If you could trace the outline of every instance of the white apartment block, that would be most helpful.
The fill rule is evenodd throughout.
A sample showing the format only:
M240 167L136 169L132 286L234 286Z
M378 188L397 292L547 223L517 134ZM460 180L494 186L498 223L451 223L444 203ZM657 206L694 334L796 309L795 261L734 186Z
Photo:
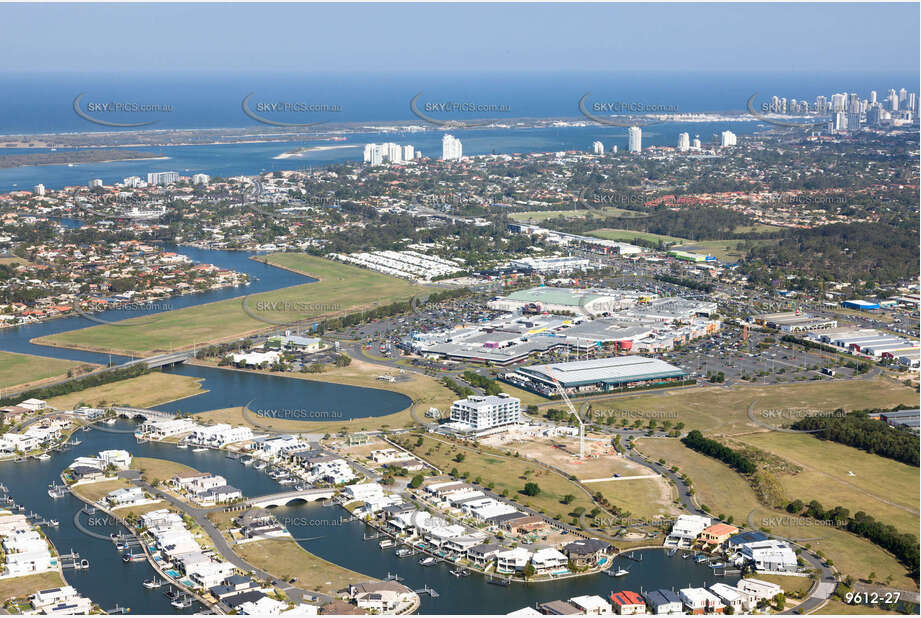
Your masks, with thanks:
M456 401L452 404L450 415L451 423L458 423L467 427L460 427L461 430L479 432L506 426L518 424L521 418L520 399L502 393L498 395L480 396L471 396L465 399Z

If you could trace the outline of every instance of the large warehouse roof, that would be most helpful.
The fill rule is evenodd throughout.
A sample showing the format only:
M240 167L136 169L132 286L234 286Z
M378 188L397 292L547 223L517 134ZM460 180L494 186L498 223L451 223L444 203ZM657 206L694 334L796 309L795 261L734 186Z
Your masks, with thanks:
M658 359L636 356L623 356L572 362L539 365L518 369L519 372L535 379L549 383L555 378L565 387L570 387L601 382L615 384L660 378L682 377L687 374L680 368Z

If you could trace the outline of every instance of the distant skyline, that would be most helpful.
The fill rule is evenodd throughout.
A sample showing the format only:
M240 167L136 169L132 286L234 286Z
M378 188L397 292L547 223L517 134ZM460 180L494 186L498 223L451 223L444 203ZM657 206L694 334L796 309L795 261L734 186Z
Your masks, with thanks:
M346 72L519 70L523 71L628 70L655 71L918 71L920 6L916 3L714 4L676 4L324 4L0 4L0 21L4 26L0 44L4 71L133 72L139 74L168 71L339 71Z

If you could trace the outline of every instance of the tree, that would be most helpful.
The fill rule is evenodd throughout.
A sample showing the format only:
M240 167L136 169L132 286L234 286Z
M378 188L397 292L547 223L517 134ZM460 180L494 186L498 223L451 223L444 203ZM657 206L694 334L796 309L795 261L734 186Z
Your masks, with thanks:
M533 577L536 571L532 563L528 562L525 566L523 570L523 574L526 580Z
M569 504L571 503L575 500L575 496L571 494L567 494L561 499L561 503L565 504Z
M419 488L424 481L424 476L421 474L416 474L410 482L410 487L415 488Z
M457 463L462 463L466 457L464 453L459 453L454 457L454 461L459 462Z
M523 492L525 495L533 497L539 495L541 491L538 484L534 482L527 482L524 487Z

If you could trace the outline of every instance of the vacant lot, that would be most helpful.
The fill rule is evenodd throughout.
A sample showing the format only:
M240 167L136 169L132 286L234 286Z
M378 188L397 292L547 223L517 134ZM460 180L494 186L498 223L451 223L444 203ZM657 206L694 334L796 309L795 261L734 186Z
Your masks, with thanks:
M85 363L31 355L0 351L0 388L5 389L18 386L22 387L37 386L40 382L57 377L66 377L68 370L83 366L90 366Z
M375 581L372 577L355 572L326 561L308 552L291 539L280 538L256 541L234 546L234 551L242 558L253 565L270 573L285 581L295 576L300 584L314 590L331 595L351 583Z
M601 228L588 232L588 235L608 240L628 242L628 243L637 238L652 242L656 242L660 241L668 243L685 243L689 241L684 238L626 229L608 228Z
M894 381L882 378L871 380L824 381L777 385L736 385L729 388L707 387L641 394L593 401L591 405L595 419L613 414L620 418L632 412L643 413L656 412L655 418L660 422L668 420L673 424L683 422L686 430L697 429L710 434L729 435L742 432L759 431L765 429L748 418L748 406L754 402L755 419L763 420L756 411L790 409L810 409L832 411L841 408L847 410L894 406L899 403L916 405L918 397L915 391Z
M905 568L890 554L862 538L847 532L826 526L805 525L798 520L792 521L788 513L763 507L745 479L718 461L688 449L675 440L655 439L639 439L637 445L639 450L653 459L664 458L669 465L673 464L690 477L697 501L709 508L711 513L732 516L734 525L745 527L750 519L758 528L765 521L776 524L767 527L772 533L792 539L800 539L802 543L824 553L843 574L866 579L874 571L878 581L892 575L893 586L904 589L917 589L916 584L909 578Z
M146 408L205 392L200 387L201 379L155 371L138 377L111 383L51 398L47 403L51 406L62 410L69 410L81 403L91 406L123 405Z
M612 504L629 513L622 516L627 519L653 519L659 517L671 517L680 514L679 509L673 503L673 491L667 482L662 478L650 479L629 479L588 484L587 488L594 493L600 491Z
M568 513L581 506L590 511L594 506L590 499L576 484L559 474L546 469L533 462L520 457L508 456L487 450L477 454L477 449L460 446L438 438L423 435L421 446L416 447L416 436L408 436L407 441L414 453L448 473L456 467L459 474L468 473L468 481L473 481L479 477L484 487L493 484L493 491L500 493L506 492L509 498L531 507L550 516L561 515L564 521L569 521ZM525 496L522 491L526 482L536 482L541 492L536 496ZM568 506L560 501L567 495L574 495L574 499ZM455 461L459 453L463 455L463 462Z
M22 598L41 590L58 587L65 585L64 581L60 574L56 572L48 572L39 574L0 580L0 603L13 598Z
M804 469L798 473L777 475L790 499L798 498L807 503L816 498L826 509L841 505L849 509L852 514L862 510L879 520L920 537L919 530L919 469L847 446L818 439L814 435L795 434L780 432L768 432L740 437L742 442L778 455Z
M426 289L404 280L305 254L285 253L259 257L266 262L314 277L319 281L246 297L206 304L125 321L119 326L101 325L40 338L39 343L66 347L137 354L150 354L236 338L266 329L273 325L350 313L399 300L406 300Z
M836 599L832 599L824 606L814 613L821 615L864 615L868 614L879 615L904 615L899 612L884 610L877 606L858 605L846 604Z
M187 475L194 474L200 474L199 471L183 464L163 459L137 457L132 459L131 468L140 471L142 479L152 485L157 480L164 482L179 474Z
M557 217L576 218L603 218L613 216L617 216L627 218L634 218L646 216L642 213L610 206L601 208L593 209L558 210L552 211L528 211L515 213L511 213L508 217L515 221L527 223L531 222L538 223Z
M73 492L94 503L111 492L126 487L131 486L125 479L115 479L110 481L106 481L73 487Z

